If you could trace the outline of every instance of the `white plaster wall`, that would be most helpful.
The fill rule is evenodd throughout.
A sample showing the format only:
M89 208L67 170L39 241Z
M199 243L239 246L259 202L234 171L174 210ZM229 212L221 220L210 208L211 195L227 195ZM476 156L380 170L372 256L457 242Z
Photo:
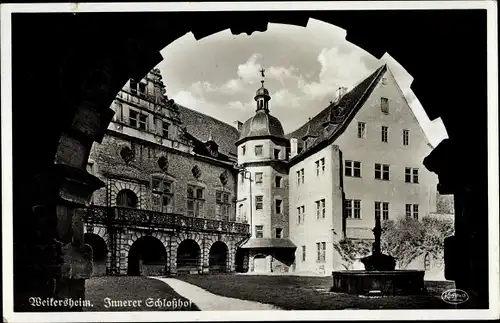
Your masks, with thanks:
M339 176L340 158L340 153L337 146L331 145L291 167L289 175L290 180L289 187L290 195L289 223L291 240L296 244L296 271L303 272L312 272L320 274L328 274L334 266L333 241L341 238L341 229L342 199ZM326 254L324 263L317 263L317 242L326 242ZM317 219L315 201L325 199L326 214L324 219ZM325 157L325 173L317 177L315 161ZM305 218L303 223L297 224L297 207L305 205ZM296 172L304 167L304 183L298 185ZM306 245L306 261L302 261L302 245Z
M347 220L347 231L349 237L365 238L374 238L371 230L374 225L375 210L374 201L389 202L389 219L405 215L405 204L419 204L419 217L435 210L437 176L426 170L422 163L424 158L430 153L431 149L422 130L390 71L385 73L386 85L379 83L345 131L335 142L343 152L343 160L362 161L362 178L344 177L344 183L346 199L361 199L361 220L353 219ZM390 164L390 181L385 181L375 179L374 163ZM405 183L405 167L419 168L419 184ZM358 121L366 123L366 138L360 140L357 136ZM389 99L389 114L382 113L380 107L381 96ZM381 126L388 126L388 143L381 141ZM410 133L409 146L403 146L403 129L408 129Z

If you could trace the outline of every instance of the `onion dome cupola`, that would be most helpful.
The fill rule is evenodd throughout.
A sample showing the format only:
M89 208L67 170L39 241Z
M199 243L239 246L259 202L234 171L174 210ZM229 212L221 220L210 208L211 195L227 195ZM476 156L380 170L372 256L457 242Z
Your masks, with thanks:
M257 105L256 114L245 122L241 128L240 137L236 144L237 145L250 139L255 139L272 138L284 141L288 140L284 137L284 131L280 121L269 113L269 102L271 99L269 92L264 86L264 80L261 80L262 85L256 92L254 99ZM264 77L264 69L260 70L260 71Z

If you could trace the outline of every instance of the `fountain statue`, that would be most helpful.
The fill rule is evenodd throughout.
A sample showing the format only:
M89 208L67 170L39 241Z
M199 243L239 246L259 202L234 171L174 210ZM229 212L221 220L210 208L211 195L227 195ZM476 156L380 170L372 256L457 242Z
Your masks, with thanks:
M332 292L336 292L352 294L380 296L389 295L404 295L425 293L424 280L425 271L421 270L407 270L395 269L396 263L394 257L381 253L380 240L382 232L380 216L378 214L375 219L375 226L373 230L375 241L373 244L372 254L361 259L361 261L365 267L365 270L345 270L332 272L333 280Z
M380 217L380 215L376 215L375 220L375 226L373 232L375 237L375 241L373 244L372 255L366 257L361 259L361 261L365 267L365 270L370 271L378 270L379 271L389 271L395 269L396 262L392 256L386 255L381 253L380 243L380 239L382 231Z

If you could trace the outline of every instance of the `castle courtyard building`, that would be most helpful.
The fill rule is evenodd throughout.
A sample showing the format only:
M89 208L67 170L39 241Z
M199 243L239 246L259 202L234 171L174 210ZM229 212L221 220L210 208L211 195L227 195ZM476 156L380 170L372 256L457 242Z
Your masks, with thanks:
M169 100L158 69L154 69L142 80L130 80L118 94L112 108L115 115L102 142L94 145L89 160L88 170L106 183L105 187L95 192L86 214L85 239L94 249L94 274L167 275L216 272L293 273L329 274L333 270L342 269L343 262L333 245L343 238L372 240L375 215L380 214L382 220L410 217L417 219L436 211L436 177L419 166L432 149L389 68L384 64L348 91L340 89L336 100L293 132L286 134L279 119L272 115L272 95L262 82L255 95L255 113L246 121L232 126Z

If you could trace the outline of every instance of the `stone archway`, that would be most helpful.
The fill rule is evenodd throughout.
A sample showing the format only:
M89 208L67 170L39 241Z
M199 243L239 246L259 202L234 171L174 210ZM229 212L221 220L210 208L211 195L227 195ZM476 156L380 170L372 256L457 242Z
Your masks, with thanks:
M119 191L116 198L116 206L126 207L135 208L138 206L139 201L137 196L132 190L128 189L124 189L120 191Z
M106 275L107 271L108 248L104 239L100 236L96 234L92 233L84 233L84 242L92 247L92 255L93 265L92 276L102 276Z
M143 236L135 241L130 248L128 255L128 263L127 274L131 276L159 276L165 274L166 263L167 259L166 250L162 242L158 239L152 236Z
M228 271L229 250L227 246L224 242L220 241L216 241L211 247L209 253L209 273L224 273Z
M202 265L202 259L201 248L195 240L190 239L186 239L180 243L177 249L177 274L191 274L200 273Z

